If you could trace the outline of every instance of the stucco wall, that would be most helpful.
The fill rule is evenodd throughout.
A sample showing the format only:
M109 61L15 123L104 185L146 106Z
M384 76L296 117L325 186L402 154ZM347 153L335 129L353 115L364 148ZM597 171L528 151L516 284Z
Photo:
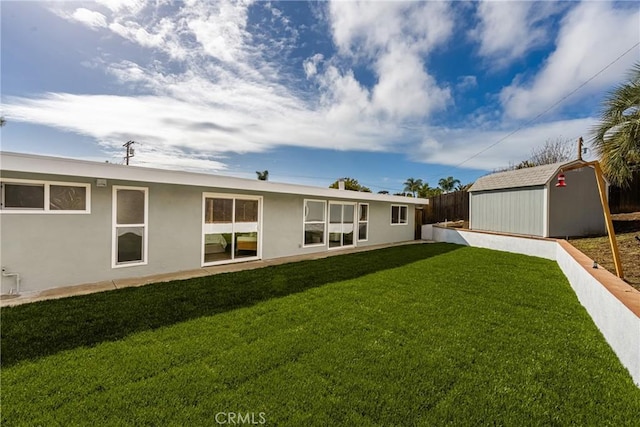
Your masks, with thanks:
M0 225L2 236L0 246L2 265L9 271L21 274L21 293L38 291L57 287L196 269L201 267L202 247L202 192L261 195L240 190L233 191L204 187L109 180L107 187L96 187L94 178L80 178L3 172L3 178L29 179L43 181L59 181L91 184L91 214L17 213L0 213ZM114 185L148 188L149 211L148 224L148 264L112 268L112 202ZM304 196L267 193L263 195L262 258L267 259L329 250L327 246L303 248L303 208ZM369 241L356 243L361 246L413 240L414 208L408 205L408 224L391 226L390 221L390 202L369 202ZM0 293L6 293L15 286L15 279L2 277Z
M567 187L558 187L552 182L550 186L549 197L549 237L558 237L606 234L606 228L603 211L599 196L594 170L589 167L571 171L565 173Z
M470 193L470 225L473 230L480 230L522 234L524 235L545 236L544 216L545 209L544 202L544 186L517 189L499 190Z

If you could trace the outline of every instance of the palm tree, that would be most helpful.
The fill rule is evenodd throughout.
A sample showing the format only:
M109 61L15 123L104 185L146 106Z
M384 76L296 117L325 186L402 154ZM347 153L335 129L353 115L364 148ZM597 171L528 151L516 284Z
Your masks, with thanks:
M419 191L421 186L423 184L421 179L408 178L404 183L404 191L410 193L415 197L417 192Z
M628 186L632 179L634 166L640 165L640 62L637 62L632 68L629 74L629 81L619 86L609 94L603 103L603 109L601 116L600 123L593 131L592 145L599 156L603 172L612 183L619 186Z
M455 180L452 176L448 176L450 177L440 179L438 184L441 189L446 193L450 192L454 189L457 184L460 184L460 180L456 179Z
M469 183L462 185L464 184L459 183L455 188L455 191L468 191L468 190L473 184L474 183Z
M258 180L267 181L269 176L269 171L267 170L263 170L265 171L256 171L257 177Z

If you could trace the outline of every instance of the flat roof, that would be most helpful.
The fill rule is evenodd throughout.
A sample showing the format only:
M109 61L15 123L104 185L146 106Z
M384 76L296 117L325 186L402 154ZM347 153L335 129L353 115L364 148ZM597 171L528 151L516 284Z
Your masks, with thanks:
M274 182L200 173L107 163L58 157L8 152L0 152L0 171L8 171L57 175L64 176L83 177L154 183L197 186L203 187L264 193L291 194L332 199L346 199L360 201L376 201L403 204L428 205L428 199L361 192Z

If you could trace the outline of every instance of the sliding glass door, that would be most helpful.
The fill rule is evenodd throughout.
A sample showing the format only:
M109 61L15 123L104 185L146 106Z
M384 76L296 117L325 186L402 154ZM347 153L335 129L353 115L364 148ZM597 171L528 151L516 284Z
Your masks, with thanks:
M354 234L355 212L355 203L342 203L330 202L329 207L329 248L333 248L354 246Z
M202 255L203 265L211 265L243 260L260 259L260 237L261 197L238 196L204 193L203 198L203 228Z

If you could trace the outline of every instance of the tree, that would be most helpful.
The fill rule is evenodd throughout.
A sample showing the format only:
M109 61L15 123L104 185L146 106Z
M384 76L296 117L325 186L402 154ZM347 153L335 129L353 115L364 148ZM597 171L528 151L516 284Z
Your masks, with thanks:
M600 118L600 123L593 131L592 146L599 157L603 172L612 184L624 187L628 187L633 177L633 170L640 165L640 62L636 62L629 73L627 82L615 88L604 101Z
M439 188L434 188L430 187L428 183L424 182L420 187L418 191L418 197L424 198L428 198L433 197L442 193L442 190Z
M369 188L360 184L356 179L346 177L343 178L345 186L345 190L365 192L372 192ZM329 188L335 188L335 189L339 188L339 184L340 178L330 185Z
M550 164L561 162L565 162L571 159L574 154L574 148L571 140L556 137L554 140L550 138L546 140L544 146L532 149L530 158L526 161L522 162L517 169L534 166Z
M461 191L468 191L468 189L474 184L472 183L468 183L463 185L462 184L458 184L455 189L456 192Z
M423 183L421 179L408 178L404 183L404 192L410 193L415 197L416 195Z
M454 179L452 176L448 176L450 177L440 179L438 184L442 191L446 193L453 191L453 190L457 184L460 184L460 181L458 179Z
M269 171L267 170L263 170L265 171L256 171L257 177L257 179L263 181L267 181L269 176Z

